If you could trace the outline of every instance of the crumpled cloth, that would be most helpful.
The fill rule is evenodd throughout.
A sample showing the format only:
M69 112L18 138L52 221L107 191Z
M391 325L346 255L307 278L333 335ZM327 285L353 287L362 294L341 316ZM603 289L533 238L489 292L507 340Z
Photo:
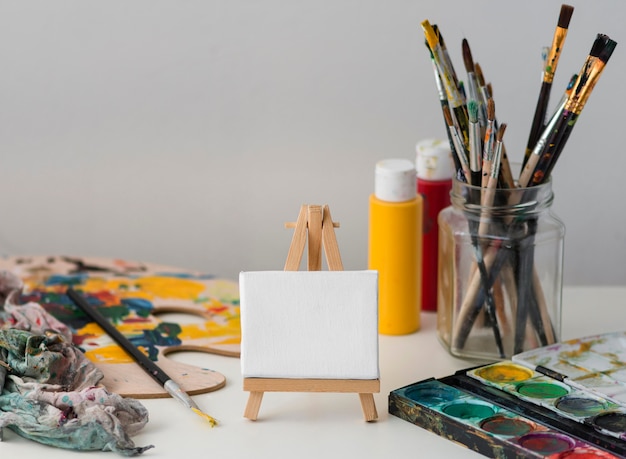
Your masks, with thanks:
M100 383L104 374L71 342L72 332L37 303L21 305L12 304L19 281L9 272L0 272L0 301L5 301L0 313L0 321L4 323L0 331L0 441L3 428L7 426L23 437L48 445L69 449L87 451L97 450L113 451L125 456L136 456L153 446L136 447L130 438L145 426L148 421L148 413L145 407L136 400L111 393Z

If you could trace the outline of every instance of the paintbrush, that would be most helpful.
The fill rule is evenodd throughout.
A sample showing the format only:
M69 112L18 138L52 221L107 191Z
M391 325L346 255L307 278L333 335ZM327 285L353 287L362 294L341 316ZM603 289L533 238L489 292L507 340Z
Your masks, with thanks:
M545 147L549 137L554 129L565 107L568 98L579 75L574 74L567 86L566 90L558 104L556 109L550 118L536 144L521 171L518 181L519 186L523 188L528 186L533 172L537 165L544 147Z
M501 357L504 357L504 350L497 315L497 308L492 287L494 279L490 279L489 274L483 260L480 259L479 268L483 285L483 290L486 297L486 311L492 325L497 348L498 348ZM498 129L492 167L487 185L487 188L481 190L481 208L484 210L492 206L498 181L498 177L500 170L500 160L502 155L503 143L503 136L506 129L506 123L502 123ZM481 216L478 228L478 240L486 235L490 222L490 214ZM481 257L484 252L481 246L476 251L480 250Z
M456 173L456 178L462 181L466 181L461 163L456 151L456 147L446 120L444 108L449 107L448 102L444 88L436 66L432 52L429 47L427 41L424 42L429 52L431 60L435 82L440 103L444 117L444 121L446 125L446 131L451 151Z
M79 308L93 321L98 325L127 353L138 363L140 367L162 386L174 398L178 400L197 414L208 421L212 428L218 423L214 418L203 412L200 409L190 396L173 380L159 367L134 345L123 335L99 312L97 308L91 306L84 296L71 288L67 288L66 294L74 303Z
M523 165L528 159L543 130L554 76L567 34L569 24L573 13L574 7L564 4L561 7L557 26L554 33L553 41L545 61L542 77L542 83L532 123L524 158Z
M501 356L504 357L504 349L497 318L495 301L489 283L488 269L483 258L482 248L478 239L478 223L474 220L470 220L469 227L472 243L476 258L476 264L480 273L480 280L483 291L483 296L479 302L469 311L469 315L464 327L459 333L457 337L460 343L464 343L476 319L484 301L486 304L486 310L494 335L495 340ZM478 176L471 168L468 159L468 154L463 145L456 127L453 123L449 108L444 106L444 114L457 149L467 183L478 180L478 186L480 186L480 166L478 169ZM470 186L468 193L469 200L475 203L480 202L480 187ZM475 102L472 111L475 116ZM479 123L475 123L475 129Z
M563 109L544 146L540 153L538 162L529 180L529 185L533 186L542 183L548 178L562 151L591 93L603 71L617 43L606 35L598 34L581 70Z
M431 52L445 90L454 123L463 141L463 145L467 148L469 140L468 115L464 95L460 92L458 83L455 77L455 72L452 63L444 52L440 43L438 34L426 19L422 22L422 26L428 46Z
M516 188L506 148L503 144L501 159L501 169L499 175L499 188ZM478 84L481 92L484 96L486 100L493 99L493 89L491 84L485 84L484 76L482 69L478 63L475 63L474 66ZM494 113L493 123L494 135L499 126ZM488 114L486 114L486 119L488 119Z
M504 357L503 345L496 315L496 309L495 302L492 291L489 287L489 282L488 269L483 258L482 249L479 244L477 236L478 225L473 220L469 223L472 242L476 257L476 264L480 273L480 281L483 288L483 296L480 302L475 306L468 308L468 318L465 322L464 326L458 334L457 338L462 347L476 319L484 301L486 301L486 310L492 326L497 346L502 357ZM449 107L444 106L444 115L454 142L456 151L462 166L463 174L466 178L466 182L470 182L472 174L468 160L468 154L463 145L459 134L456 127L453 123ZM480 197L476 198L476 192L480 192L480 188L470 188L469 193L469 199L475 202L479 202Z
M479 88L475 71L475 67L468 40L464 38L462 41L462 49L463 59L467 74L468 98L467 96L468 105L473 101L477 102L478 108L477 116L480 126L484 128L486 121L485 99L483 99L481 92Z

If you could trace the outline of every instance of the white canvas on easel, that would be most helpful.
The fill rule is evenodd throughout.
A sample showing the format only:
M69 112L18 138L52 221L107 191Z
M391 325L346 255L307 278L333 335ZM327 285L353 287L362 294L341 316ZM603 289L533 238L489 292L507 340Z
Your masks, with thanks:
M240 274L241 325L242 331L241 356L242 373L244 377L293 378L378 379L377 288L377 271L261 271L257 272L244 272Z
M344 271L333 227L339 226L332 221L328 206L302 205L296 224L286 224L295 228L284 271L241 272L240 277L240 304L242 337L241 350L241 363L244 389L250 393L244 416L252 420L256 420L264 392L272 391L325 392L358 393L365 419L370 422L378 417L372 393L380 392L378 356L378 275L376 271ZM308 238L308 271L297 271ZM323 247L330 271L321 271L321 251Z

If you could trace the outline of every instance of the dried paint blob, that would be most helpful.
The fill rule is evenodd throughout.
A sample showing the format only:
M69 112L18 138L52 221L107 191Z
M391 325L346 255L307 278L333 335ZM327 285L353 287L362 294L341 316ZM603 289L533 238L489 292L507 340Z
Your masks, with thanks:
M545 455L559 453L572 449L575 445L574 441L570 438L561 434L546 432L526 434L518 440L518 443L525 449Z
M572 396L564 397L557 401L555 406L559 410L572 415L580 417L584 417L596 415L600 413L605 409L605 405L602 401L591 398Z
M495 435L515 437L524 435L532 431L535 428L528 422L518 418L511 418L503 416L495 416L485 420L479 425L482 429Z
M437 405L444 402L450 402L458 397L459 393L456 389L436 382L427 382L406 391L406 396L411 399L420 403L430 406Z
M444 407L443 412L450 416L461 419L483 419L494 415L495 411L494 407L490 405L478 402L464 401L463 402L453 403Z
M525 383L520 385L517 390L521 395L538 399L553 399L565 396L569 393L568 389L564 386L555 383L545 382L534 382L532 383Z
M558 459L617 459L617 456L602 450L597 449L590 447L579 447L573 450L564 452L558 455Z
M626 432L626 414L617 412L609 412L611 413L602 414L596 417L591 422L596 426L611 432L621 433L622 432Z
M492 365L475 370L476 375L488 381L496 383L505 383L520 382L529 379L533 376L533 371L522 366L510 363L503 364Z

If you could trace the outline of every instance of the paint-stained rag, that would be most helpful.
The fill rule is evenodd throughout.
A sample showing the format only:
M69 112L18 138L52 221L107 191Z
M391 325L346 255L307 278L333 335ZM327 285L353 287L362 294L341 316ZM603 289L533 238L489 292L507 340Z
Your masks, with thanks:
M136 400L122 397L109 391L100 384L104 374L72 344L70 331L35 302L16 306L10 302L20 282L7 272L0 272L0 300L4 303L0 313L0 321L4 324L0 331L0 441L3 428L8 427L23 437L52 446L84 451L96 450L113 451L125 456L135 456L153 446L137 447L130 438L148 422L148 411Z

